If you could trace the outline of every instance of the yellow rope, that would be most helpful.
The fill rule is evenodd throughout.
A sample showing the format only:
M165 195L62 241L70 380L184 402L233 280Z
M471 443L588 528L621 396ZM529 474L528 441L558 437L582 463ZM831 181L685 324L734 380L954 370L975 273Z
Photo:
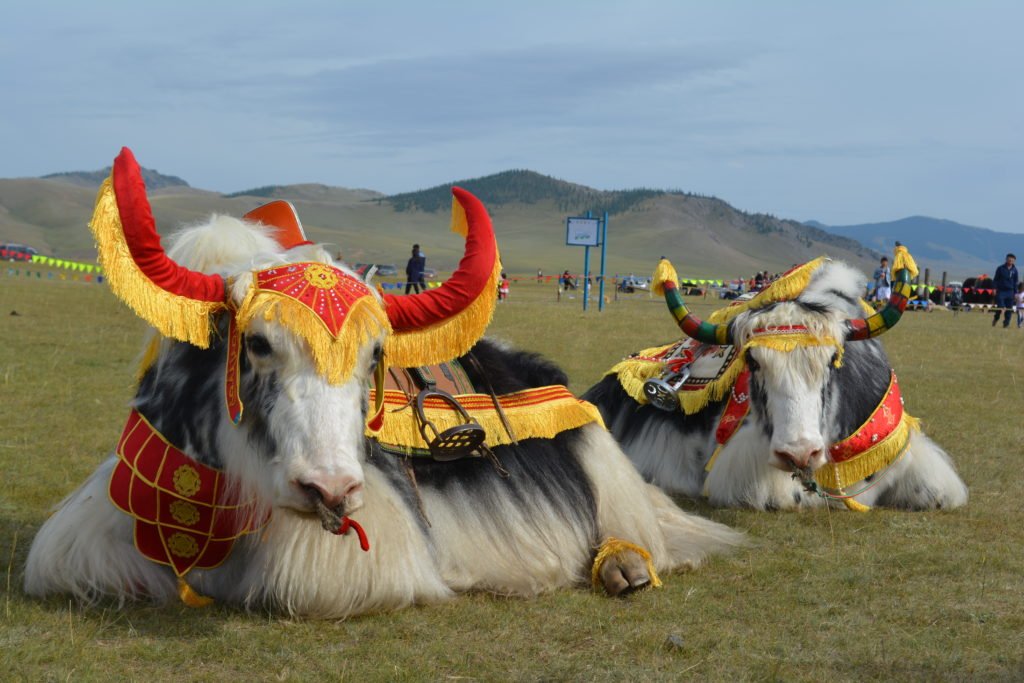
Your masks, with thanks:
M211 605L214 601L212 598L199 594L185 581L184 577L178 576L178 595L182 602L188 606L194 608L199 608Z
M640 556L646 563L649 576L651 581L650 586L657 588L662 586L662 582L656 573L650 553L646 549L625 540L609 537L602 544L594 560L592 568L592 585L596 589L601 587L600 571L606 561L612 558L624 556L626 552L632 551Z

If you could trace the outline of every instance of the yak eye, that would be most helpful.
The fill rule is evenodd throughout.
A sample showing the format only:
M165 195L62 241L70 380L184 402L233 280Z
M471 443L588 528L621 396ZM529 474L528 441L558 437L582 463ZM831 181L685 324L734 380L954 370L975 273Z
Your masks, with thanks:
M246 342L249 353L257 357L266 357L271 355L273 350L269 342L265 336L257 334L253 334L246 337Z
M372 371L376 369L380 362L382 357L382 347L379 343L374 346L372 358L370 366L370 370Z

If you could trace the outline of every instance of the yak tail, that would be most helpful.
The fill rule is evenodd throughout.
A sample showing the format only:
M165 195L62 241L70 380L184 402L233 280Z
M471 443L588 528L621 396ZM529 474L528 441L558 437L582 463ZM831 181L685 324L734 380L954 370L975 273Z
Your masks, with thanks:
M725 525L681 510L662 490L652 484L646 484L649 498L655 510L659 526L665 539L666 557L671 564L663 569L693 569L703 563L710 555L727 553L737 548L748 545L749 541L744 534Z

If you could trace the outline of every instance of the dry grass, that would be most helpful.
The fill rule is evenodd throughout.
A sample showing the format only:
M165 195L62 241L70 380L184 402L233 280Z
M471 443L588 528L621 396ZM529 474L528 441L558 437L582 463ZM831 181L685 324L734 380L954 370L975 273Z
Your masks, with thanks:
M973 493L967 508L947 513L829 512L778 514L714 510L685 500L683 506L748 531L756 546L689 574L668 577L664 589L613 601L580 589L526 601L471 594L444 605L328 623L296 621L217 608L196 611L177 605L82 608L58 599L40 602L25 598L20 588L27 546L50 507L100 463L117 437L132 389L132 365L143 326L101 286L6 277L0 270L0 543L6 572L0 616L0 668L8 680L175 679L214 680L728 680L1018 680L1024 677L1024 635L1022 463L1024 333L992 328L981 314L911 313L885 340L901 378L910 411L923 418L930 433L953 454ZM557 359L570 373L575 391L582 391L626 352L673 338L676 331L662 305L641 294L583 314L579 300L556 302L552 287L521 283L496 313L493 333Z

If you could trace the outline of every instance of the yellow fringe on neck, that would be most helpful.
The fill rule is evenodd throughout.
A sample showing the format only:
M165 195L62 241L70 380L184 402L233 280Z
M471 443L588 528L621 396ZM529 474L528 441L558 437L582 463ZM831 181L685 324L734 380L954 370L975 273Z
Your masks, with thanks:
M654 568L652 557L646 549L624 540L612 537L608 537L602 544L593 562L591 579L593 588L599 589L601 585L600 571L606 561L617 556L622 556L629 551L636 552L646 563L648 572L651 582L650 587L660 588L663 584Z
M391 365L399 367L419 367L447 361L467 352L484 333L492 318L497 301L497 290L502 270L499 255L496 248L493 269L483 289L474 301L457 314L424 329L392 334L386 341L385 352ZM451 231L464 237L468 234L468 223L464 207L453 197Z
M819 469L814 476L820 486L834 490L841 489L880 471L894 462L906 451L911 433L920 430L920 421L904 412L900 423L886 438L851 459L838 463L830 463Z
M717 324L727 323L739 314L749 310L755 310L780 301L794 300L806 287L815 271L829 260L825 257L819 257L795 269L791 272L775 281L770 286L748 301L718 309L709 315L708 321Z
M571 395L564 387L544 387L501 396L499 400L516 440L532 438L553 438L562 432L595 422L604 426L600 413L596 407ZM419 422L414 410L403 393L395 390L385 390L385 416L380 433L373 434L367 429L366 435L374 437L384 444L409 451L416 449L424 450L429 447L419 431ZM492 396L480 394L461 394L456 396L472 417L486 432L486 444L492 447L514 443L493 403ZM461 415L446 404L442 407L434 407L429 399L423 408L426 418L440 431L466 423ZM375 392L371 392L371 404L375 397Z
M372 340L390 331L390 325L384 310L375 298L368 295L354 302L348 312L336 339L319 317L302 303L272 290L258 290L251 286L237 313L238 329L243 333L258 315L267 321L276 321L304 340L309 346L318 372L331 384L340 384L346 382L354 368L362 347Z
M141 271L132 256L125 239L112 182L112 177L108 177L102 184L96 200L93 216L89 225L97 244L99 259L112 292L164 336L187 342L201 348L209 347L211 332L210 315L226 307L224 302L199 301L171 293L157 286Z

